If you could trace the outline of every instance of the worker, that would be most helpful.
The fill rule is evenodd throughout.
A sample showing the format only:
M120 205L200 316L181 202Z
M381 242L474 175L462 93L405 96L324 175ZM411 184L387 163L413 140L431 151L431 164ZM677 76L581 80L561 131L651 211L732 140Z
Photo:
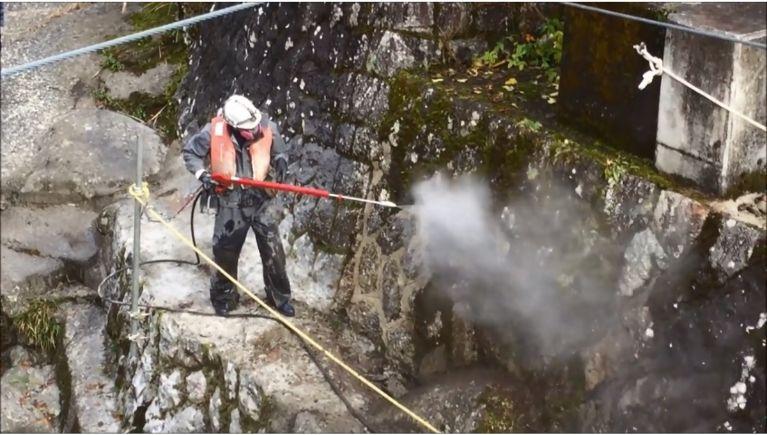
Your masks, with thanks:
M274 182L284 182L288 171L287 147L276 125L247 98L240 95L231 95L215 117L187 141L182 152L186 167L202 184L204 189L217 204L212 245L214 261L236 279L239 257L243 245L250 228L254 231L262 263L267 301L283 315L291 317L296 314L291 302L291 290L285 267L285 256L276 224L267 211L271 194L263 190L235 185L225 188L216 184L211 177L212 173L264 180L271 166L274 171ZM211 278L210 289L210 299L217 315L226 316L239 305L239 294L233 284L222 274L216 270ZM205 167L205 158L210 158L211 166L210 170Z

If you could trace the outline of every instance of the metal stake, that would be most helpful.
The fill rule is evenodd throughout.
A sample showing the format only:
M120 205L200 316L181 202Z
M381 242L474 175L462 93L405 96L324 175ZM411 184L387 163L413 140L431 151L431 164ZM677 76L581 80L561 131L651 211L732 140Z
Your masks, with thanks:
M131 307L131 313L137 313L138 309L138 304L140 277L140 240L141 218L141 204L138 199L134 199L133 245L133 249L132 253L133 259L132 282ZM136 188L140 189L142 185L142 157L143 151L142 146L142 142L138 134L136 143L137 147L136 178ZM131 336L136 338L138 331L138 319L135 315L131 315ZM131 340L130 356L133 357L137 355L137 341Z

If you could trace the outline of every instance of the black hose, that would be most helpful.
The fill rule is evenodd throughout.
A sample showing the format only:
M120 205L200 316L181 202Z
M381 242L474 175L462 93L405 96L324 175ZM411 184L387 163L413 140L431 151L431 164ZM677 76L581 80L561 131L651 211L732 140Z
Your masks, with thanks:
M194 246L197 247L196 242L194 227L194 214L196 206L204 190L201 189L197 194L194 199L192 204L190 220L190 226L191 238ZM196 259L195 265L200 265L201 261L198 253L194 251Z

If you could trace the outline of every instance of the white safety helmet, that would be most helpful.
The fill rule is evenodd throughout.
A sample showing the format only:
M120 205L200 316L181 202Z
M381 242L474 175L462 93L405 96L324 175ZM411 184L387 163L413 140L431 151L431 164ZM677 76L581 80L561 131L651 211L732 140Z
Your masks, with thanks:
M251 130L255 129L259 125L262 116L261 113L249 99L241 95L233 95L225 101L223 108L223 116L226 122L231 126L238 129Z

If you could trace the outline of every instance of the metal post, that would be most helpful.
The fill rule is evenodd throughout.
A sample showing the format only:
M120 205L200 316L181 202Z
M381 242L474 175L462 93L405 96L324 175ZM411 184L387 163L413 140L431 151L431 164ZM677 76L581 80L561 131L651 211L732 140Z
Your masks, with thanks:
M138 318L136 317L139 293L140 275L140 240L141 218L141 204L138 199L134 199L133 247L132 293L131 296L131 313L134 313L131 317L131 336L137 337L138 331ZM136 188L141 190L142 182L142 174L143 170L142 165L142 142L138 134L136 143L137 149L136 174ZM138 348L135 339L131 341L130 356L136 356Z

